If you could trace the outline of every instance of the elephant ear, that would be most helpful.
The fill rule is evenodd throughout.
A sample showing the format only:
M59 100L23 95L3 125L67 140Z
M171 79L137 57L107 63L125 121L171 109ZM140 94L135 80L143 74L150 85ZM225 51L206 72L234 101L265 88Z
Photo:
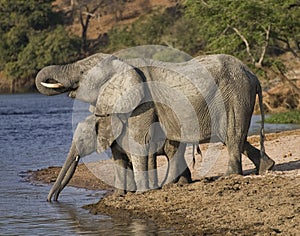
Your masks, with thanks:
M78 151L79 155L83 157L92 153L96 150L96 129L95 131L96 120L94 115L92 115L87 117L84 121L79 122L73 136L73 142L75 142L75 145Z
M113 75L111 79L106 82L100 89L97 101L96 106L95 114L101 116L113 114L128 113L132 112L141 102L145 95L144 90L143 83L143 79L141 75L131 66L122 62L122 66L118 65L117 72Z
M97 137L97 153L101 153L108 149L112 144L120 135L122 132L124 124L123 123L116 115L112 115L112 116L101 117L97 117L96 127Z

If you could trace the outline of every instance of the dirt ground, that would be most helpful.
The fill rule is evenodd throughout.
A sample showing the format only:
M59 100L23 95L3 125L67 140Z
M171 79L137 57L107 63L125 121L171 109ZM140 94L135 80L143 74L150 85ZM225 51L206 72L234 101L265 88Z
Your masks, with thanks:
M154 190L139 194L129 193L124 197L116 197L110 194L101 200L96 204L85 206L93 214L105 214L121 218L125 220L129 218L145 218L154 221L161 228L171 228L177 231L181 235L300 235L300 130L296 130L270 134L267 134L265 144L268 155L277 162L273 170L263 176L254 175L254 166L243 156L243 162L244 176L237 176L221 177L227 167L227 160L228 156L225 148L221 145L210 146L206 145L201 146L203 158L197 154L195 167L190 166L194 182L187 185L174 184L165 186L159 190ZM107 189L109 193L112 188L106 184L112 179L112 169L100 162L89 164L82 164L81 163L69 185L91 189ZM50 168L31 172L31 181L41 181L45 183L54 182L60 168L55 166ZM163 179L164 165L164 160L162 157L159 161L160 168L159 177ZM258 136L251 136L248 140L257 147L259 143ZM190 146L186 153L187 162L192 166L191 157L192 150ZM97 178L93 173L96 169L103 174ZM102 182L100 178L107 183Z

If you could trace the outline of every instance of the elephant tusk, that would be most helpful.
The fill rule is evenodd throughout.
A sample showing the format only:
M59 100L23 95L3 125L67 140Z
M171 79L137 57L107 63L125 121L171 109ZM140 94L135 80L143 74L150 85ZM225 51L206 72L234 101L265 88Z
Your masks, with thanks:
M53 83L55 84L49 83L47 83L41 82L41 85L47 88L52 89L56 89L64 87L63 84L59 83Z

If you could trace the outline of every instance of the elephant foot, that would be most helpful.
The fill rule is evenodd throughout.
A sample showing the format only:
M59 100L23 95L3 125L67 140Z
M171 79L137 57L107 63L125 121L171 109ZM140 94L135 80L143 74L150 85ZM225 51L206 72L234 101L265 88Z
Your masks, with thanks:
M150 190L151 191L161 190L163 188L160 186L157 187Z
M225 176L236 175L243 175L243 172L241 166L237 166L233 167L229 165L227 170L225 174L224 174Z
M150 190L139 190L134 193L137 195L141 195L147 192L148 191Z
M183 185L188 184L192 182L192 179L185 176L180 176L180 177L177 183L180 185Z
M126 191L121 189L115 189L113 195L115 197L122 197L126 195Z
M275 164L275 161L268 157L262 159L259 167L258 174L261 175L265 174L265 173L273 168Z
M183 173L181 175L178 180L178 183L181 184L185 184L192 183L192 175L190 169L187 167Z
M240 176L244 174L239 172L238 173L229 171L227 170L224 175L224 177L233 176Z
M150 191L151 190L155 190L160 188L161 187L157 184L149 186Z
M168 178L165 183L170 184L176 184L178 183L179 185L183 184L187 184L192 182L191 172L190 172L189 168L186 168L183 173L174 178L173 175L168 176Z
M136 183L134 183L127 185L126 193L127 192L135 192L137 189L136 185L134 184Z

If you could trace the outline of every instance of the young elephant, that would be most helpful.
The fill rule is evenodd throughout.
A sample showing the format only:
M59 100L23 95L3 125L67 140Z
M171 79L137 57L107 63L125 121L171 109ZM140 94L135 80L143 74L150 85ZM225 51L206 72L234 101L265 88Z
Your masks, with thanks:
M127 125L124 133L116 140L112 140L113 134L111 121L111 117L97 117L91 114L83 121L79 123L75 131L70 149L66 160L56 180L47 197L47 201L51 201L52 197L56 202L60 193L69 182L75 171L80 158L88 155L96 151L101 152L109 147L112 149L112 154L114 169L115 195L123 195L127 191L143 190L136 188L130 157L131 153L129 153L124 149L128 148L128 139L131 132ZM175 182L180 180L182 182L191 182L191 173L187 165L183 156L185 151L185 145L181 145L177 142L173 142L169 140L162 140L156 139L154 133L161 133L158 127L149 127L154 124L148 122L151 117L148 113L138 117L139 121L148 123L139 134L147 133L147 137L145 145L147 152L143 160L147 161L140 164L148 166L141 168L149 171L140 173L147 175L145 178L149 178L149 184L148 189L158 189L158 184L156 158L157 155L165 155L169 158L172 158L170 162L178 162L172 165L178 168L177 170L169 170L167 182ZM172 171L180 174L177 179L173 179L174 174ZM138 108L137 113L142 112Z

